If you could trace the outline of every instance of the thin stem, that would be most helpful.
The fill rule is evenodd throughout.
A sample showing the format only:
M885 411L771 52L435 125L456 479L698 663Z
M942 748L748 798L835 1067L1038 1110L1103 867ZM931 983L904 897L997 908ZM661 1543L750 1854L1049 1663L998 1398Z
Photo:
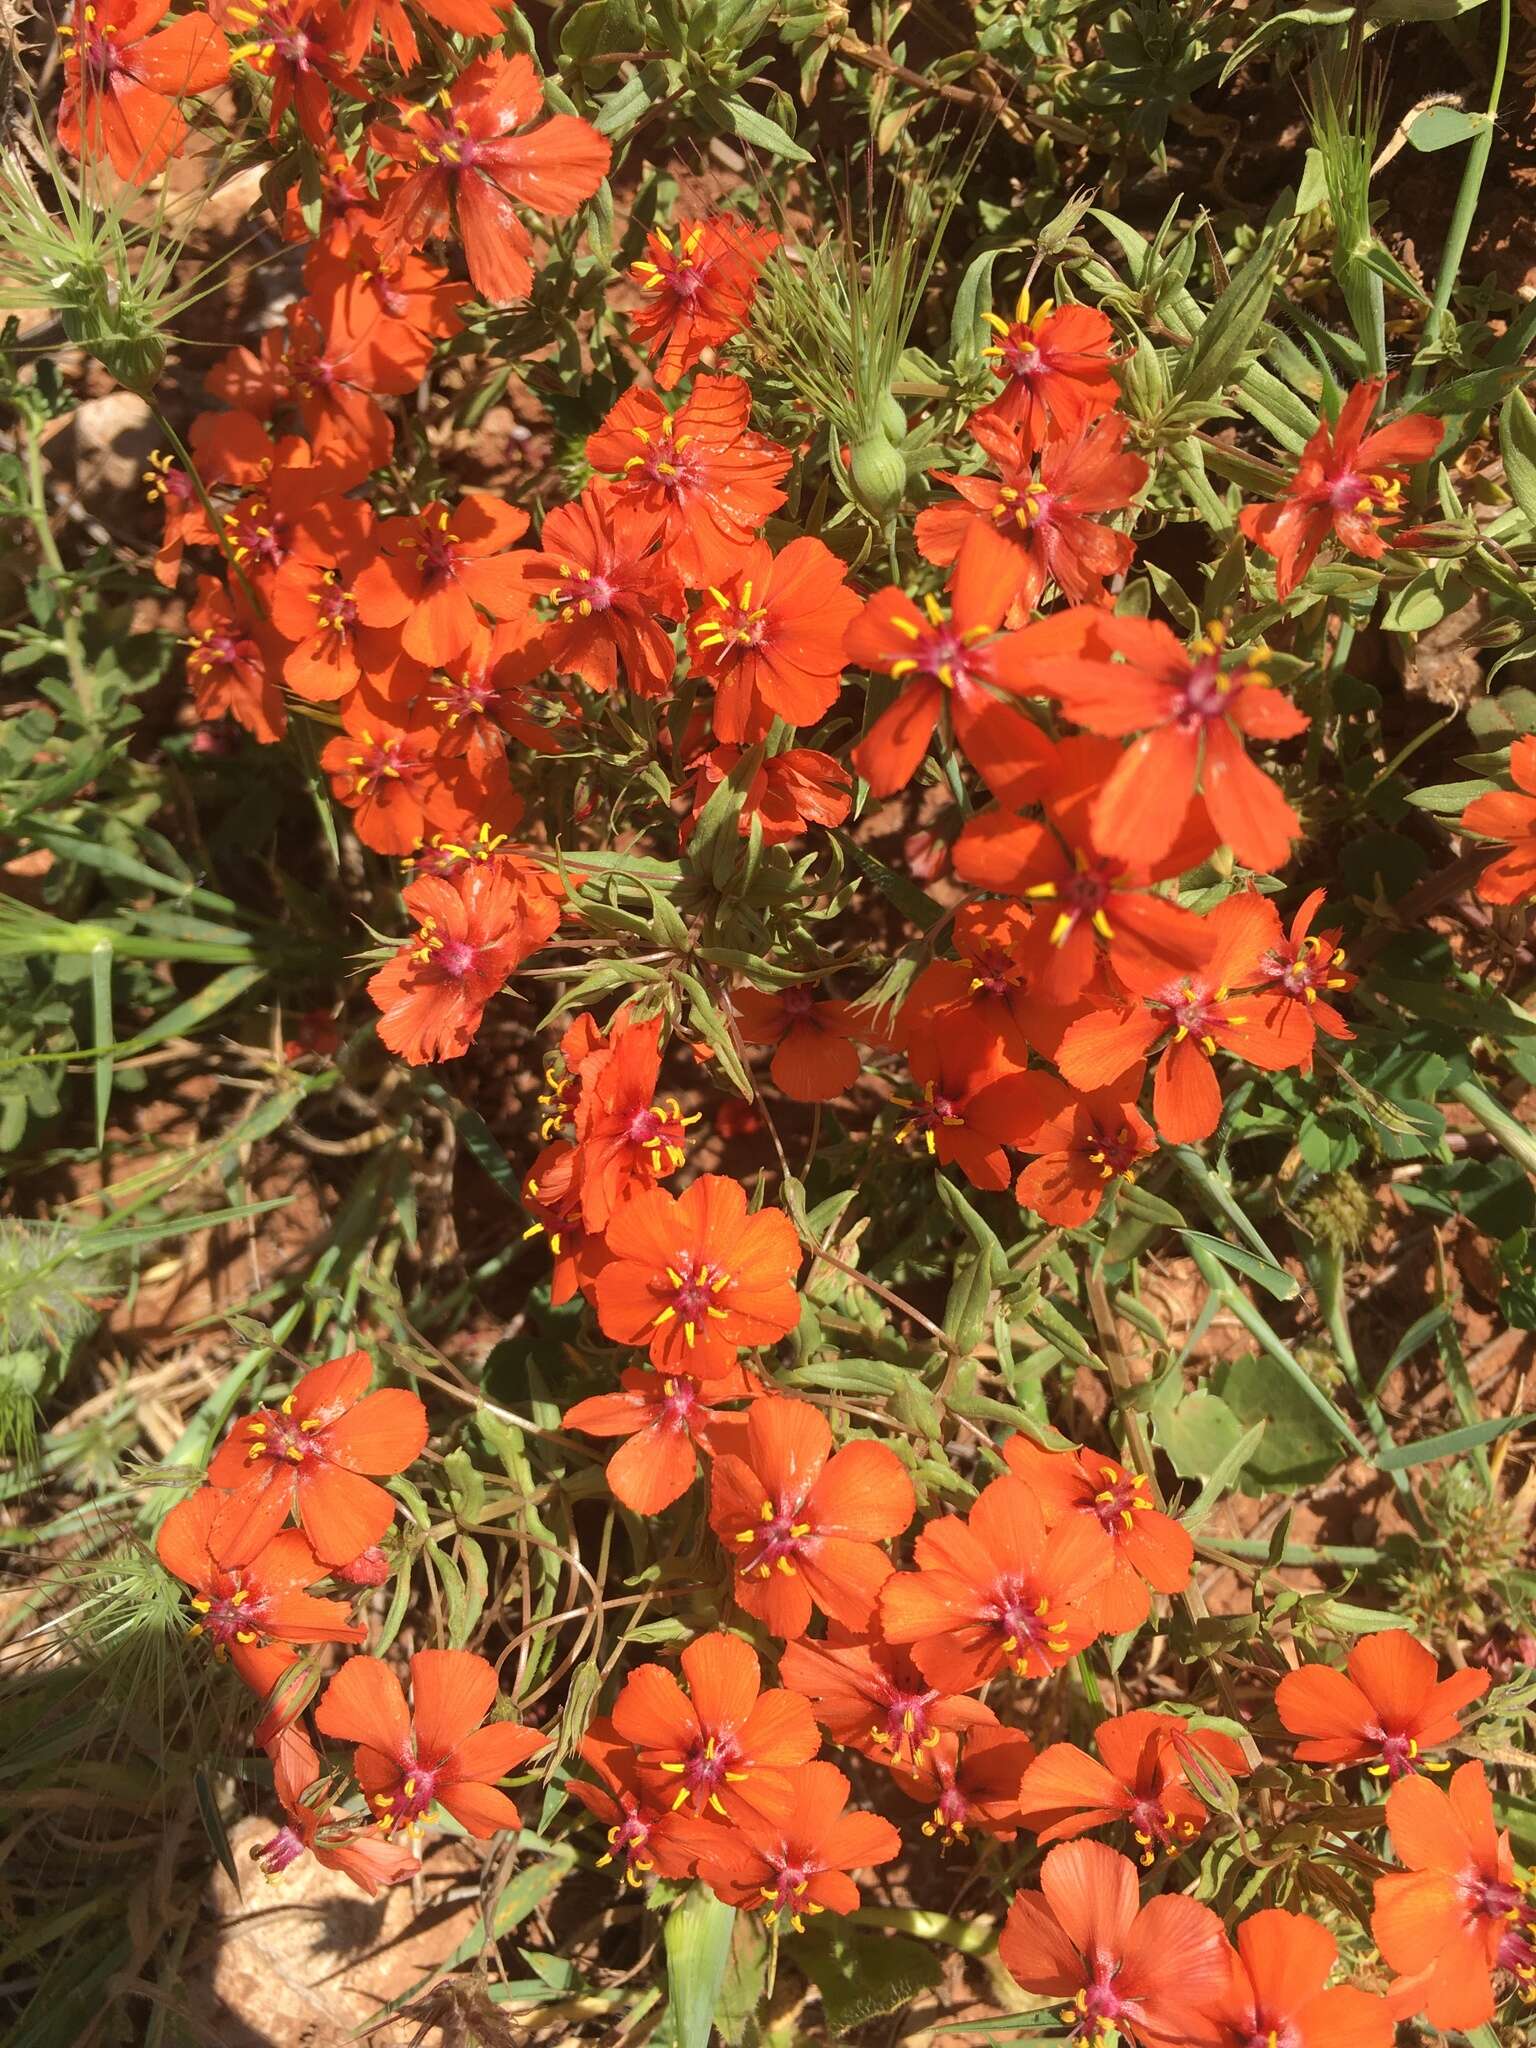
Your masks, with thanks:
M53 587L58 610L59 628L71 684L79 703L82 725L93 733L98 728L98 708L78 623L72 612L66 588L68 574L49 520L46 484L40 445L31 422L23 412L18 421L18 433L24 453L28 483L28 512L42 554L47 582Z
M1425 321L1424 339L1432 345L1438 337L1441 324L1449 308L1476 213L1480 192L1491 152L1509 52L1511 28L1511 0L1500 0L1499 31L1485 124L1474 135L1468 147L1462 177L1440 261L1430 311ZM1430 366L1422 361L1415 366L1404 394L1409 402L1421 395Z

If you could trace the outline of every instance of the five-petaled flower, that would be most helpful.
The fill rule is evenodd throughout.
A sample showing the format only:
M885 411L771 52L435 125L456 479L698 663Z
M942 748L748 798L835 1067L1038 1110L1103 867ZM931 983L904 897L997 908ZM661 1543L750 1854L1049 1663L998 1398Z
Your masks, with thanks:
M1474 798L1460 817L1460 829L1508 848L1479 873L1474 887L1481 900L1496 904L1523 903L1536 894L1536 736L1521 734L1511 746L1510 771L1515 790L1496 791Z
M496 1671L484 1658L465 1650L424 1650L411 1656L411 1706L393 1669L375 1657L352 1656L332 1678L314 1711L315 1724L323 1734L357 1745L352 1764L360 1788L383 1833L417 1828L438 1804L471 1835L481 1839L520 1825L517 1807L497 1783L545 1746L548 1736L510 1720L486 1721L498 1695Z
M1421 1768L1445 1768L1426 1755L1459 1737L1461 1712L1488 1690L1489 1674L1481 1669L1462 1669L1441 1680L1433 1654L1402 1629L1389 1629L1363 1637L1348 1653L1345 1672L1323 1663L1309 1663L1285 1674L1275 1691L1275 1707L1288 1733L1301 1737L1296 1750L1298 1761L1334 1766L1363 1765L1371 1775L1396 1780Z
M711 1475L710 1523L732 1558L737 1603L775 1634L790 1639L804 1635L815 1607L849 1629L867 1625L877 1596L893 1567L879 1545L903 1533L916 1506L912 1481L890 1448L866 1439L855 1439L833 1452L831 1428L820 1409L802 1401L773 1396L752 1403L738 1446L716 1452Z
M810 1761L785 1774L788 1785L787 1813L773 1819L745 1813L733 1828L714 1828L698 1838L698 1871L725 1902L746 1910L760 1908L769 1918L803 1933L806 1919L825 1910L844 1915L857 1909L859 1894L850 1872L888 1862L900 1851L900 1836L888 1820L864 1811L845 1812L851 1789L845 1776L830 1764Z
M1374 561L1388 552L1390 531L1402 519L1407 468L1433 457L1444 439L1444 422L1424 412L1411 413L1373 431L1366 431L1384 387L1384 379L1357 383L1346 398L1334 426L1322 422L1303 450L1297 469L1274 504L1244 506L1239 520L1244 535L1275 558L1277 594L1284 600L1297 588L1330 534L1350 552Z
M422 1452L429 1428L421 1398L405 1388L369 1390L374 1368L368 1353L356 1350L309 1370L277 1407L263 1407L237 1422L209 1467L210 1484L226 1492L212 1524L211 1548L225 1566L246 1565L266 1547L293 1510L316 1555L327 1564L344 1564L380 1541L393 1519L394 1500L374 1479L404 1471Z
M1166 1711L1147 1709L1104 1718L1093 1732L1099 1759L1072 1743L1056 1743L1043 1750L1026 1771L1018 1802L1025 1824L1043 1845L1120 1822L1129 1828L1143 1866L1154 1865L1159 1851L1176 1855L1200 1834L1208 1810L1190 1785L1174 1738L1182 1735L1201 1755L1235 1778L1248 1769L1240 1744L1218 1731L1190 1728L1183 1718Z

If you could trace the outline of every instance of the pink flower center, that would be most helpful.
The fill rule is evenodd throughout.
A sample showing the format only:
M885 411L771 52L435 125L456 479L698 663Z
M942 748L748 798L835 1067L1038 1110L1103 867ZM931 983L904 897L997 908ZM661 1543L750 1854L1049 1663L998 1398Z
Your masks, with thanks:
M641 478L663 489L672 500L677 501L689 490L698 486L699 479L697 459L689 445L690 438L686 434L675 440L669 430L653 440L639 428L635 433L647 443L643 451L629 458L624 465L625 473L635 481Z
M708 1261L696 1261L692 1251L677 1254L676 1264L665 1268L665 1280L670 1291L670 1299L655 1318L656 1326L661 1327L675 1320L680 1324L686 1345L691 1350L697 1342L699 1331L711 1320L725 1320L727 1312L718 1299L731 1285L732 1276L727 1270Z
M1113 1135L1100 1126L1095 1125L1090 1135L1079 1147L1087 1161L1098 1168L1102 1179L1134 1177L1135 1161L1140 1157L1134 1134L1128 1125L1122 1125ZM1142 1501L1129 1503L1132 1508L1149 1505Z
M375 1812L381 1831L387 1833L417 1825L432 1807L443 1771L441 1763L431 1766L423 1765L409 1749L399 1760L403 1775L396 1791L391 1794L379 1792L367 1794L368 1802Z
M259 1641L263 1633L263 1622L270 1603L266 1595L243 1586L239 1571L219 1574L227 1589L213 1595L194 1598L190 1604L199 1618L193 1629L193 1634L205 1634L214 1645L217 1653L224 1656L232 1644L250 1645Z
M1218 658L1211 656L1196 663L1185 680L1170 721L1177 730L1188 733L1198 733L1211 723L1225 715L1236 677L1222 672Z
M1094 1495L1093 1510L1108 1534L1118 1536L1131 1530L1136 1513L1150 1511L1152 1503L1146 1496L1147 1481L1143 1475L1124 1472L1106 1464L1099 1471L1100 1486Z
M1032 1659L1042 1662L1064 1659L1069 1653L1065 1620L1053 1614L1048 1598L1043 1595L1032 1601L1018 1582L1002 1582L991 1605L990 1619L1003 1633L1002 1648L1016 1676L1029 1676Z
M303 1854L306 1846L300 1834L292 1826L285 1825L266 1843L253 1848L250 1852L252 1858L269 1878L277 1878Z
M933 1704L940 1696L936 1690L908 1694L893 1687L888 1691L869 1736L880 1748L889 1752L893 1764L905 1760L915 1765L919 1750L936 1746L940 1739L940 1731L931 1727L930 1713Z
M737 1533L735 1540L746 1551L738 1566L741 1572L765 1580L770 1578L776 1570L786 1577L796 1576L796 1563L813 1531L813 1522L794 1520L794 1510L765 1498L761 1505L759 1522Z
M249 1421L250 1441L246 1453L247 1461L253 1464L264 1458L300 1465L324 1455L318 1439L324 1427L324 1417L312 1416L297 1422L293 1419L293 1396L289 1394L279 1410L261 1409Z

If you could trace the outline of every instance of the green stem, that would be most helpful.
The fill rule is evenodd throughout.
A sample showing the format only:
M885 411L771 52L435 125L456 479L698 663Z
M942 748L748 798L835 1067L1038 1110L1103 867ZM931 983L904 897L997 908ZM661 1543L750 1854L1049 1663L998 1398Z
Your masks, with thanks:
M1390 1447L1394 1441L1385 1416L1374 1393L1368 1388L1355 1351L1344 1297L1343 1262L1337 1250L1321 1244L1310 1262L1314 1288L1336 1353L1367 1422L1382 1449ZM1398 1469L1391 1472L1392 1482L1402 1501L1405 1514L1424 1533L1421 1514L1407 1472Z
M1279 1562L1288 1566L1314 1566L1320 1561L1348 1568L1364 1568L1380 1565L1388 1554L1378 1548L1298 1544L1284 1545ZM1201 1535L1198 1540L1198 1549L1239 1559L1261 1562L1268 1558L1271 1546L1262 1539Z
M1536 1140L1527 1128L1507 1111L1488 1090L1476 1081L1468 1080L1454 1086L1451 1092L1474 1116L1487 1132L1494 1137L1505 1152L1527 1173L1536 1174Z
M41 449L30 421L22 414L18 430L25 457L28 486L28 510L43 559L46 581L53 587L66 663L80 710L82 727L93 733L98 727L98 713L93 685L77 621L72 612L66 587L68 574L51 527Z
M1449 308L1476 213L1480 192L1491 152L1509 52L1511 29L1511 0L1500 0L1499 32L1485 125L1474 135L1468 147L1462 178L1442 253L1430 310L1425 323L1425 339L1432 344L1438 337L1441 324ZM1430 367L1422 362L1415 366L1404 395L1409 402L1421 395Z

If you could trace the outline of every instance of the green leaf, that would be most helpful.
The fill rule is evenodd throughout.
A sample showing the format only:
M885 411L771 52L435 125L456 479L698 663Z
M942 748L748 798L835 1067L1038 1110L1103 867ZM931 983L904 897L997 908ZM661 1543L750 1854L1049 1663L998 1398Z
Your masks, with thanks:
M966 269L956 293L951 315L949 349L951 362L957 369L974 367L980 360L985 315L992 307L991 278L1000 250L988 249L976 256Z
M828 1924L824 1920L786 1944L787 1952L819 1994L828 2031L837 2037L872 2019L894 2011L941 1981L943 1967L931 1950L908 1938L853 1926Z
M215 1793L206 1771L200 1768L194 1775L194 1788L199 1815L220 1866L230 1881L237 1898L243 1897L240 1877Z
M736 1909L718 1898L703 1883L694 1883L666 1916L664 1935L667 1966L668 2012L676 2048L708 2048L718 1999L730 1956Z
M521 1185L516 1169L478 1111L456 1099L438 1082L429 1080L419 1084L423 1094L450 1117L466 1149L487 1174L515 1201L521 1203Z
M838 832L837 841L849 858L909 922L926 933L943 914L942 906L910 879L887 866L858 841L846 833Z
M1398 1445L1380 1451L1375 1461L1380 1468L1388 1471L1405 1469L1447 1457L1451 1457L1486 1444L1519 1428L1530 1426L1535 1418L1523 1412L1507 1416L1492 1418L1447 1432L1414 1444Z
M1429 301L1421 286L1395 257L1379 242L1373 238L1365 247L1357 252L1357 260L1366 268L1379 277L1400 295L1425 306Z
M1506 480L1512 497L1530 527L1536 530L1536 414L1521 390L1515 390L1506 401L1500 417L1499 439Z
M1344 26L1354 19L1354 9L1349 6L1334 7L1303 7L1272 15L1242 41L1225 65L1219 83L1225 84L1254 57L1274 44L1320 29Z
M1214 399L1236 375L1242 360L1262 325L1274 288L1277 271L1276 245L1271 237L1235 273L1200 328L1192 346L1183 356L1176 386L1177 394L1185 400L1202 401Z
M1226 1468L1235 1450L1245 1442L1247 1432L1229 1407L1214 1394L1201 1390L1179 1396L1176 1391L1171 1405L1154 1407L1152 1418L1153 1436L1181 1478L1202 1481ZM1229 1480L1241 1467L1241 1459L1228 1473Z
M1272 1363L1256 1353L1219 1365L1212 1377L1212 1387L1243 1427L1262 1421L1267 1427L1244 1463L1245 1491L1255 1493L1294 1489L1325 1477L1338 1464L1337 1438L1315 1406L1295 1382L1276 1372Z
M1469 140L1488 126L1488 116L1484 113L1471 113L1446 104L1426 108L1413 122L1408 131L1407 140L1416 151L1427 153L1438 151Z
M93 1065L93 1099L95 1115L95 1142L98 1150L102 1147L112 1092L114 1061L111 1045L113 1034L112 1009L112 984L113 952L111 940L107 937L94 947L89 956L91 982L93 1043L100 1048Z
M738 93L724 96L720 103L732 129L742 140L793 163L809 163L814 161L811 153L805 149L777 122L754 108Z
M1252 1459L1268 1427L1268 1418L1260 1417L1221 1457L1209 1474L1198 1496L1181 1518L1189 1529L1197 1528L1217 1506L1226 1491ZM1232 1411L1222 1403L1225 1413L1231 1417ZM1220 1397L1208 1396L1213 1402Z
M1186 1228L1180 1232L1191 1251L1197 1242L1225 1265L1253 1281L1279 1300L1291 1300L1300 1292L1298 1280L1268 1256L1261 1258L1220 1238Z

